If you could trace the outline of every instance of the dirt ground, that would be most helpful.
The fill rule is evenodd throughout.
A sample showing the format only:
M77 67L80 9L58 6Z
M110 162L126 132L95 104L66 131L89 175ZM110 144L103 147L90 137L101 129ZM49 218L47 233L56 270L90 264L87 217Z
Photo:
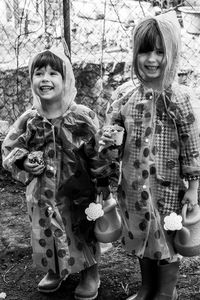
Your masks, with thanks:
M24 188L9 178L8 174L4 172L0 174L0 193L1 197L0 206L0 300L4 299L9 300L45 300L49 299L56 300L73 300L73 292L79 280L79 274L71 275L62 285L58 292L47 295L37 292L37 285L44 274L33 267L32 264L30 242L30 229L26 212L26 208ZM99 292L98 300L122 300L138 290L140 283L140 274L137 260L125 253L121 247L120 243L116 242L110 250L103 254L100 265L101 285ZM200 300L200 257L194 257L192 258L184 258L181 263L180 274L177 286L180 297L180 300Z

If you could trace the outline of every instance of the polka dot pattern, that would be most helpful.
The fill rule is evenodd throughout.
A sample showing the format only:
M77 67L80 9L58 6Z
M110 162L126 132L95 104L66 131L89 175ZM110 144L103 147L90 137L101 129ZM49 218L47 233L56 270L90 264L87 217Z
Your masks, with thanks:
M46 223L45 219L41 219L39 220L39 224L41 227L45 227Z
M54 177L54 173L50 170L46 170L46 175L49 179L50 178Z
M70 273L77 272L83 268L83 266L88 267L92 261L95 261L97 249L95 246L96 240L92 246L85 240L85 236L76 236L72 230L75 222L71 215L69 208L69 201L62 206L54 205L59 203L60 199L56 199L57 195L56 191L61 182L56 182L60 179L65 181L74 170L71 164L73 158L72 151L75 145L80 146L81 139L75 139L69 130L69 123L75 124L78 118L84 125L84 121L87 123L86 130L88 130L88 125L91 126L95 117L95 113L87 108L74 104L74 108L73 112L67 112L65 117L53 119L48 121L34 112L27 121L27 113L25 122L21 122L22 126L15 132L9 136L9 144L1 151L6 155L8 151L12 151L13 147L9 145L19 143L23 144L27 142L24 137L31 137L29 150L33 149L43 151L46 168L43 174L31 182L27 189L28 201L27 201L29 217L31 223L32 231L33 259L35 264L39 266L45 273L48 271L52 274L56 273L54 261L56 257L59 265L60 275L64 277ZM28 179L25 173L18 170L19 174L17 174L20 181L24 181ZM18 151L17 155L21 156L26 152L25 147ZM62 144L65 139L68 150L64 153ZM19 136L19 130L26 130L25 134ZM82 175L80 171L74 174L78 178ZM56 143L51 129L54 128ZM66 159L63 164L62 158ZM88 257L84 256L87 251ZM91 136L91 131L87 138ZM27 125L25 129L24 123Z
M150 112L146 112L144 116L146 118L151 118L151 113Z
M47 257L49 258L53 257L53 251L51 249L47 249L46 254Z
M47 228L49 229L45 229L44 233L46 237L51 237L52 236L52 232L51 229Z
M154 257L155 259L160 260L162 257L162 253L158 251L156 253L155 251Z
M189 124L193 124L195 121L195 117L193 113L189 113L191 114L188 114L186 118L189 123Z
M135 163L133 164L135 168L138 168L136 169L140 168L140 162L141 161L137 160L133 162Z
M149 148L145 148L143 152L144 157L148 157L149 155L149 151L150 153Z
M58 257L62 258L66 255L66 251L63 249L59 249L57 253L58 255Z
M139 225L140 230L142 231L146 230L147 226L147 221L145 220L143 220Z
M146 131L145 132L145 136L149 136L151 133L152 132L151 127L147 127Z
M62 230L60 229L56 229L54 232L55 237L61 237L63 234Z
M126 219L129 219L129 214L127 210L126 209L125 214Z
M137 201L135 204L135 208L138 212L139 211L141 210L141 206L139 202Z
M132 239L134 238L133 233L129 231L128 233L129 239L133 240Z
M71 266L73 266L75 262L75 259L72 257L70 257L68 261L68 264Z
M145 219L148 221L150 221L150 213L148 212L146 213L145 214Z
M161 134L162 130L162 126L158 125L156 125L155 132L157 134Z
M45 205L46 205L44 200L40 199L38 201L38 206L41 208L45 207Z
M143 170L142 173L142 177L145 179L147 179L149 175L149 174L148 170Z
M179 144L177 140L172 140L170 143L170 147L173 149L177 149Z
M39 243L41 247L45 247L46 245L46 243L45 239L41 239L40 238Z
M47 267L48 263L47 259L46 258L42 258L41 264L43 265L41 266Z
M141 198L144 200L148 200L149 196L148 192L146 191L142 191L141 194Z
M189 138L189 134L185 133L184 133L180 135L181 137L181 141L182 139L183 143L187 143L187 142Z
M135 144L137 148L141 148L141 144L142 144L141 138L137 138L135 142Z
M48 189L49 190L45 190L44 192L45 196L49 199L53 197L54 194L53 191Z
M171 205L167 204L172 189L177 195L178 191L171 182L171 176L175 182L178 177L179 173L175 177L179 165L178 156L180 144L179 138L177 138L176 127L169 117L169 112L173 116L178 113L179 108L176 104L169 102L163 103L163 96L156 97L156 116L152 114L154 108L155 101L152 101L155 96L153 92L142 91L135 94L134 102L128 102L126 112L127 115L123 115L122 109L122 118L126 118L126 123L127 135L132 144L125 146L125 160L123 172L122 187L125 191L126 197L123 199L120 191L120 200L123 211L128 227L125 231L121 241L123 246L141 258L145 255L154 259L159 259L171 255L169 246L165 247L168 243L161 224L157 220L157 214L160 212L172 211ZM190 135L186 130L181 136L182 144L186 145L190 139ZM199 157L199 150L191 149L190 153L190 157L195 156ZM193 115L185 115L184 118L189 120L193 121ZM175 206L175 211L179 204L176 197ZM166 105L170 105L170 109L166 112ZM178 198L182 199L182 192ZM129 218L127 218L127 212L128 210ZM167 97L171 97L169 92Z
M156 155L158 152L158 148L155 146L153 146L152 151L153 155Z
M69 272L67 269L63 269L61 272L61 276L64 277L66 277L69 273Z
M18 136L18 134L16 133L14 133L10 135L9 139L13 141L17 140Z
M151 166L153 167L150 167L150 173L151 175L155 175L156 174L156 170L155 166Z
M137 180L136 180L132 182L132 186L133 190L137 191L139 186L139 184Z

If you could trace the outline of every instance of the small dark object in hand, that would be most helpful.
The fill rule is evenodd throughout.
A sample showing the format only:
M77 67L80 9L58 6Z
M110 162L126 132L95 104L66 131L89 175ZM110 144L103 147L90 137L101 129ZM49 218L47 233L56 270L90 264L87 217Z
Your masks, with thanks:
M43 153L42 151L35 151L31 152L28 156L28 159L30 163L36 163L40 165L44 164Z

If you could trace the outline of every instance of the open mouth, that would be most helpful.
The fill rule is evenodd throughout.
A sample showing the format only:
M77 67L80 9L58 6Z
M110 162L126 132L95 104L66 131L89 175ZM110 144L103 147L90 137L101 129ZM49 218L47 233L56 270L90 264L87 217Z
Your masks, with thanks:
M42 92L47 92L53 89L53 87L47 86L41 86L40 89Z
M154 72L158 70L158 67L156 66L145 66L146 69L150 71L153 71Z

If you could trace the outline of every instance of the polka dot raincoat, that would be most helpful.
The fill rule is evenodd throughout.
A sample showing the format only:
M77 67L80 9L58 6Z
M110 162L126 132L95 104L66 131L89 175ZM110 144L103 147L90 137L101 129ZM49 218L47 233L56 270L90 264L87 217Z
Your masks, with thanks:
M69 101L66 109L65 102L62 105L65 110L62 116L51 120L46 119L42 111L39 100L34 94L34 108L27 111L14 123L4 141L2 147L3 166L12 173L13 177L26 185L26 196L29 216L31 224L31 240L33 252L33 260L35 265L44 271L60 272L60 275L64 277L71 273L78 272L96 263L99 257L99 246L93 234L93 223L86 220L85 209L91 202L95 200L95 177L101 164L100 160L96 160L93 144L93 138L98 128L98 121L93 111L82 105L78 105L73 101L76 93L73 74L69 61L64 55L56 50L51 50L64 61L67 67L65 94ZM34 176L24 171L20 163L31 151L42 151L45 163L45 171L39 176ZM92 170L96 172L94 177Z
M122 243L128 251L140 257L144 256L153 259L173 259L175 252L172 244L174 232L166 232L163 228L163 221L164 217L172 212L181 213L181 201L185 192L187 179L193 176L200 176L200 145L197 124L191 104L191 94L188 88L177 84L173 83L176 65L176 58L169 56L173 54L167 53L167 70L170 71L163 76L163 90L159 92L147 87L142 81L136 88L134 85L131 93L130 89L126 92L118 93L119 98L114 101L108 112L111 123L117 123L125 128L125 136L122 154L121 179L118 192L119 202L125 226L123 232ZM173 23L163 20L157 19L158 25L164 41L170 29L171 33L175 32ZM166 38L166 49L171 49L168 44L169 40Z

